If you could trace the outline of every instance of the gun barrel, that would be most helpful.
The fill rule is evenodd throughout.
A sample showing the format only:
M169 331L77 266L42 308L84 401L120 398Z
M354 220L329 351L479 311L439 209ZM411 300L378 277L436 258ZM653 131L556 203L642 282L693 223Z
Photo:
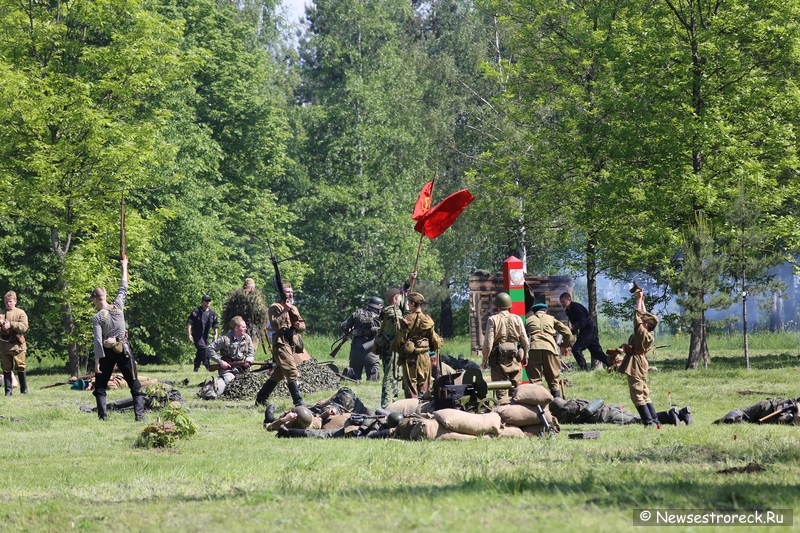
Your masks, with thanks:
M487 390L496 390L511 389L513 386L511 381L505 380L503 381L491 381L486 383L487 387Z

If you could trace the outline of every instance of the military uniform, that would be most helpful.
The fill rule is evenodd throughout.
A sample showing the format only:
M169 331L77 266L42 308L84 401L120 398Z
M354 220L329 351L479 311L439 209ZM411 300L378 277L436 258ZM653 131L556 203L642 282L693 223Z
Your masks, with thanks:
M393 305L387 305L383 310L381 314L381 324L373 351L377 353L381 359L383 372L381 398L380 408L384 408L394 401L397 395L397 383L393 376L394 368L392 344L397 332L397 325L403 318L403 313L400 308Z
M627 375L631 400L635 406L641 406L651 403L650 394L647 384L647 377L649 366L647 356L652 350L652 344L654 340L654 332L648 330L645 326L645 319L658 321L653 314L636 311L634 317L634 334L629 338L630 350L624 357L617 371Z
M219 365L223 360L228 363L253 363L255 350L251 337L245 332L239 339L235 338L234 331L231 330L210 344L207 349L209 358ZM226 369L221 368L218 372L218 377L214 380L213 387L209 387L200 392L200 396L205 399L215 399L223 393L227 385L241 373L246 371L245 367L236 365Z
M19 374L20 388L21 393L27 393L26 372L26 357L27 345L23 334L28 331L28 319L26 313L21 309L16 307L12 309L6 309L2 318L10 322L10 329L0 331L0 357L2 361L2 369L4 377L5 395L10 396L12 392L12 374L16 368Z
M94 356L100 371L95 377L95 388L93 392L96 398L98 416L102 421L107 418L106 396L108 385L115 365L118 367L128 385L134 401L135 420L140 421L144 419L144 397L136 370L136 364L127 342L125 320L123 311L128 288L127 280L123 276L115 299L110 309L101 309L93 316Z
M299 334L305 331L305 322L294 305L283 302L276 302L269 308L268 313L270 328L273 332L271 348L272 358L276 366L271 376L258 393L256 399L256 405L266 404L267 399L282 379L286 379L288 388L295 406L303 405L303 400L301 396L297 382L299 375L294 357L295 348L301 343Z
M521 384L522 368L518 350L520 346L526 354L529 349L529 341L519 317L510 313L508 309L502 309L500 312L490 317L487 322L486 332L482 349L483 361L491 367L491 381L510 380L514 388ZM496 390L495 394L499 404L505 404L510 402L508 390Z
M590 352L592 361L599 361L608 366L608 360L599 342L598 330L587 309L583 305L573 301L565 310L572 329L577 332L577 336L572 347L572 351L577 364L583 371L588 369L586 361L583 355L583 350L588 348Z
M200 365L207 367L209 363L207 350L208 344L208 337L211 330L215 330L219 329L217 313L211 308L206 309L201 305L194 309L188 318L188 323L191 327L192 334L192 338L196 348L196 355L194 361L194 370L197 371Z
M429 390L431 379L431 362L428 354L429 350L437 351L441 348L442 340L434 331L434 322L431 317L419 310L405 316L400 322L400 332L396 335L391 348L398 353L398 365L402 367L404 393L406 398L419 398ZM424 298L419 293L410 293L409 300L420 304L424 302Z
M604 405L593 412L586 409L591 403L587 400L578 398L567 401L559 397L554 399L548 406L553 416L556 417L561 424L595 424L604 423L622 425L641 422L640 418L623 409L620 405Z
M563 337L564 344L569 345L572 338L570 329L552 316L547 314L546 306L542 308L534 307L534 313L526 319L526 330L530 343L529 358L527 370L531 382L541 383L544 378L553 396L560 397L558 384L561 368L558 346L556 342L556 335L560 333Z
M369 309L358 309L345 321L340 324L340 328L343 333L352 330L352 336L349 363L350 370L349 377L360 381L363 371L366 371L367 380L376 381L380 380L379 361L379 355L372 353L371 347L365 350L364 345L374 340L379 330L381 324L379 316Z

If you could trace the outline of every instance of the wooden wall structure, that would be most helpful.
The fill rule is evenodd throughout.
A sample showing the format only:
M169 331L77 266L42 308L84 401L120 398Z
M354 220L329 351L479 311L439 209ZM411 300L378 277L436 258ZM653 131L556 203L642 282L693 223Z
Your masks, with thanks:
M492 274L486 271L477 271L469 277L470 333L472 355L480 354L483 342L483 337L488 317L498 312L493 303L496 294L504 291L504 281L502 273ZM535 301L545 301L548 305L548 313L566 323L566 315L559 301L559 297L563 292L573 293L573 279L568 276L538 276L526 274L525 308L529 310Z

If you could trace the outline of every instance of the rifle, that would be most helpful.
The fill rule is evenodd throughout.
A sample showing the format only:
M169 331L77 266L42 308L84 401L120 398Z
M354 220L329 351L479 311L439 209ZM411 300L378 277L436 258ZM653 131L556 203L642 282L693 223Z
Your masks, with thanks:
M125 211L124 192L124 188L121 197L121 206L120 229L120 259L125 259L126 257L125 225Z
M351 327L340 339L338 339L331 345L332 349L331 353L328 356L334 359L344 344L349 338L354 328ZM336 345L334 348L334 343Z
M281 275L279 267L279 262L272 249L270 240L267 237L268 246L270 255L270 259L273 266L274 272L274 277L273 282L279 298L281 302L285 302L287 298L283 284Z
M93 379L95 376L95 372L91 372L74 380L70 380L59 382L53 384L40 387L39 390L57 387L58 386L71 384L81 379L86 380Z
M236 361L232 362L230 361L226 361L232 368L239 367L246 367L246 363L252 366L265 366L274 365L273 361L261 362L254 362ZM208 366L208 371L217 371L221 369L221 364L212 364Z
M758 422L761 423L780 414L786 413L791 411L797 405L795 401L790 399L791 400L786 400L776 405L775 410L771 413L759 419Z

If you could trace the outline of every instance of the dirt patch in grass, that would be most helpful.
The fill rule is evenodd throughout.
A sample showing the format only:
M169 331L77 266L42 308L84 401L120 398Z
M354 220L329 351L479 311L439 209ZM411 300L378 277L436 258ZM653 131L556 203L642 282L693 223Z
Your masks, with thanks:
M765 472L766 468L760 464L750 462L746 466L738 467L733 467L716 471L719 474L749 473L754 473Z

